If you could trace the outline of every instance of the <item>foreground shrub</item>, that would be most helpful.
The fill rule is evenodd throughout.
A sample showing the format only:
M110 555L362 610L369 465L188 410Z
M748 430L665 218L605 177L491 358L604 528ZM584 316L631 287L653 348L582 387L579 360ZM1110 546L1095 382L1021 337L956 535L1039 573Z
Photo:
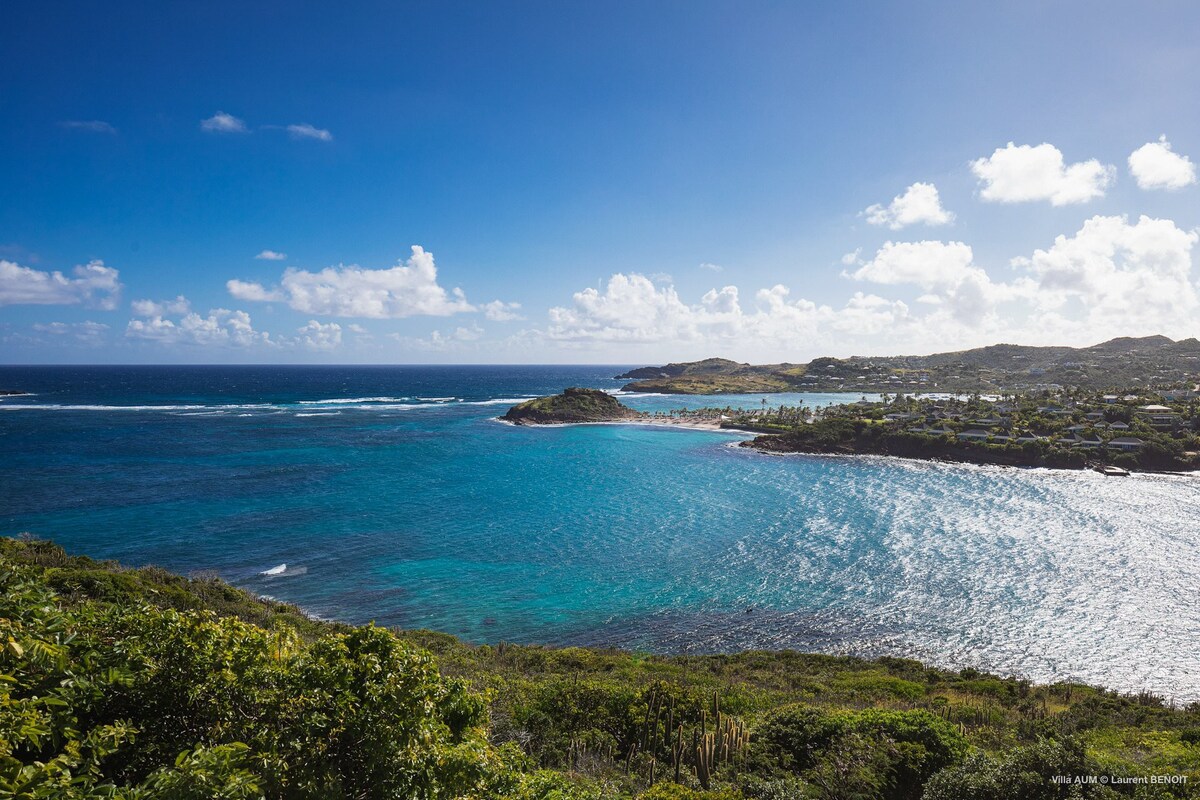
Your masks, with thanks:
M210 613L84 604L64 610L54 593L19 570L0 566L0 797L88 798L95 796L165 797L422 798L511 794L515 786L508 752L491 748L484 737L485 706L481 698L458 682L441 678L428 654L404 644L385 631L369 627L328 634L306 644L290 627L272 631Z
M1102 771L1087 755L1083 745L1073 738L1060 741L1043 739L1033 744L1011 750L997 757L980 754L973 754L960 765L944 770L933 777L925 791L924 800L1060 800L1080 798L1110 798L1118 796L1112 789L1101 785L1052 782L1056 776L1076 776L1099 775Z
M754 733L750 759L753 767L761 771L786 770L816 786L819 797L881 797L890 800L910 800L920 797L926 782L938 771L962 760L968 746L956 727L927 711L870 710L859 712L831 712L814 706L792 705L769 714Z

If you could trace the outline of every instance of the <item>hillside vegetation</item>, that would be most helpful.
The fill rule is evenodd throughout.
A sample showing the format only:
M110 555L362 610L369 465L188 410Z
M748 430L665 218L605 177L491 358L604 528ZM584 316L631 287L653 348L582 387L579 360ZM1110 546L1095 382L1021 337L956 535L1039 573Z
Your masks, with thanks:
M804 364L753 365L718 359L639 368L615 377L632 381L624 387L629 390L687 394L750 393L798 391L887 391L990 392L1059 386L1098 390L1119 386L1164 384L1195 379L1200 372L1200 341L1194 338L1175 341L1161 335L1138 338L1122 337L1089 347L1037 347L1002 344L968 350L921 356L818 358Z
M866 660L788 652L682 657L515 645L471 646L445 635L310 621L292 607L253 597L207 576L189 578L70 556L49 542L1 539L0 552L0 798L467 798L709 800L812 798L950 799L1196 797L1194 784L1054 783L1053 776L1196 776L1200 770L1200 707L1170 708L1151 696L1128 697L1077 684L1042 686L967 670L952 673L901 659Z
M532 399L515 405L504 414L502 419L517 424L542 424L598 422L638 418L640 414L620 403L615 397L601 390L571 387L566 389L560 394Z

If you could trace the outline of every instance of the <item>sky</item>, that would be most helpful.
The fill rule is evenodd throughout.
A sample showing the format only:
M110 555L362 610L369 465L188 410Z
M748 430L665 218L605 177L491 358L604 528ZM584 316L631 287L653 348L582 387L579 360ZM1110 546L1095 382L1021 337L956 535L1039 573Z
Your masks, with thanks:
M1200 336L1200 195L1195 166L1200 154L1200 6L1192 2L837 3L763 2L228 3L9 1L0 6L5 51L0 77L0 363L654 363L718 356L759 363L833 356L930 353L995 343L1088 345L1119 335Z

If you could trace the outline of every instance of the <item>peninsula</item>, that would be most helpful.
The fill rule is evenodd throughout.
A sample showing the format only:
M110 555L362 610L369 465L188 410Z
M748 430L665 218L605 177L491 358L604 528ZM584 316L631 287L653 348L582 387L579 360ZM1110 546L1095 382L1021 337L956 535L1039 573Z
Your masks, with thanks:
M1000 465L1078 469L1090 467L1178 472L1200 469L1200 389L1181 387L1154 391L1132 390L1119 394L1072 392L1003 395L999 397L885 395L879 401L866 400L818 408L784 406L744 412L729 418L727 425L764 433L741 445L769 453L865 454Z
M999 396L885 393L882 397L826 406L803 405L753 408L706 408L647 413L627 407L610 394L596 389L570 388L560 394L530 400L510 408L501 419L521 426L613 422L734 430L760 435L739 445L771 454L793 453L895 456L926 460L1065 469L1110 468L1113 474L1128 470L1178 472L1200 470L1200 386L1189 385L1104 393L1075 390L1010 393Z
M615 378L630 381L624 388L629 391L699 394L790 392L974 392L1025 391L1071 387L1096 390L1193 379L1200 370L1200 342L1195 337L1176 341L1164 336L1121 337L1082 349L1062 346L1036 347L1002 344L968 350L920 356L818 358L809 362L755 365L717 358L639 368L620 374Z

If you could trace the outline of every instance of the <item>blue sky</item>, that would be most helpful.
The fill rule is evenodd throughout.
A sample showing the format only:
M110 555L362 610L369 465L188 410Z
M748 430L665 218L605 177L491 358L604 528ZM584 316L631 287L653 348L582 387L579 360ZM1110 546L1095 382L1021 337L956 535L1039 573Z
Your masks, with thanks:
M0 360L7 362L559 362L638 363L719 355L754 361L943 350L998 341L1083 344L1122 334L1200 335L1195 244L1200 219L1194 160L1200 157L1200 8L1193 3L943 3L348 3L341 7L276 3L13 3L0 7L7 52L0 69Z

